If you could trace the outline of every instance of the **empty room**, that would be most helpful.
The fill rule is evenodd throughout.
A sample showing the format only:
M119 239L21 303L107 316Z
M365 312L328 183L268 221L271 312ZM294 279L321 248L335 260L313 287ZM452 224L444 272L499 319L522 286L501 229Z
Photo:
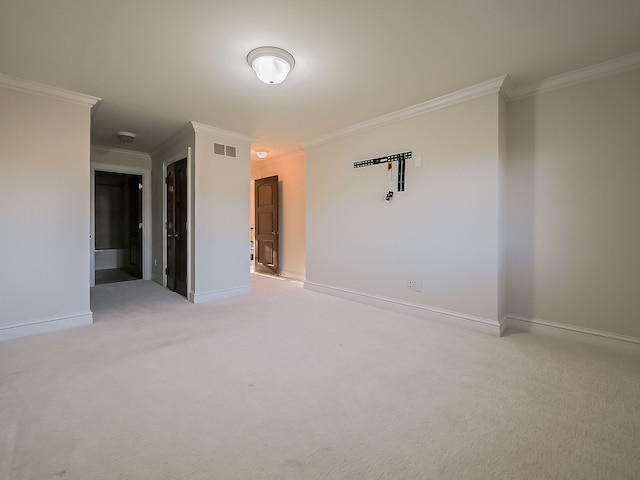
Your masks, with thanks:
M0 479L90 479L640 479L640 187L640 3L634 0L501 1L439 0L376 3L357 1L86 1L4 0L0 6L0 177L3 273L0 291Z

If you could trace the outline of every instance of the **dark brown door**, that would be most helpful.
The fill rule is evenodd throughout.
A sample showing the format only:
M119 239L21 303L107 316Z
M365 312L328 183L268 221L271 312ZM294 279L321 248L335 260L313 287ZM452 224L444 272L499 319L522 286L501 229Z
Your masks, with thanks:
M167 257L166 268L168 288L186 297L187 293L187 167L187 160L183 159L167 166L166 188L167 208Z
M279 275L279 199L278 176L274 176L255 180L255 236L257 245L256 252L256 272Z
M129 252L126 269L128 273L137 278L142 278L142 221L142 177L137 175L128 177L128 224Z

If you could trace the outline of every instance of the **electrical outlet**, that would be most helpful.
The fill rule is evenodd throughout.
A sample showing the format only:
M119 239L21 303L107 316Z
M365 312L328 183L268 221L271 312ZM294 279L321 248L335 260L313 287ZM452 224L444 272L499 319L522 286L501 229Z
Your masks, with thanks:
M422 290L422 284L420 281L416 280L407 280L407 289L412 291L421 292Z

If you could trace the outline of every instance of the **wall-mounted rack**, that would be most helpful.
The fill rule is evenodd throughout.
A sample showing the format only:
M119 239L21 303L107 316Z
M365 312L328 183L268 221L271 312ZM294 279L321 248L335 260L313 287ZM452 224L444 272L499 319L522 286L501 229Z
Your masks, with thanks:
M391 162L398 161L398 192L404 191L405 177L405 160L412 158L412 152L405 152L386 156L355 162L354 163L354 168L358 168L380 164L390 164Z

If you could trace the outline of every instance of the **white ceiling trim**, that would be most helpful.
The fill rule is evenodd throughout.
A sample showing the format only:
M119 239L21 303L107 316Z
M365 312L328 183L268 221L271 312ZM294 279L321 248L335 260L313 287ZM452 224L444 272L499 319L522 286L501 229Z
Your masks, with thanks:
M600 63L590 66L548 78L541 81L516 87L510 80L506 81L502 91L505 98L509 101L517 100L561 88L634 69L640 67L640 51L636 53Z
M193 143L194 131L191 123L187 123L173 134L167 138L154 148L151 150L150 155L153 159L166 154L174 148L176 144L185 143L192 145Z
M131 157L134 157L147 160L151 159L151 156L147 153L129 150L125 149L121 149L110 147L105 147L97 145L91 144L91 151L97 153L103 154L110 153Z
M223 136L245 141L252 142L256 140L256 138L251 136L210 126L192 121L191 124L195 132L200 133L208 134L216 136Z
M328 134L306 142L302 144L304 148L309 148L339 138L349 136L376 128L421 115L429 112L448 107L490 94L499 92L507 77L506 75L438 97L416 105L412 106L363 122L338 130Z
M84 106L92 107L102 99L100 98L63 89L11 76L0 74L0 85L5 87L24 92L36 94Z
M640 51L632 54L548 78L539 82L518 86L507 75L454 92L410 107L341 129L309 141L302 144L305 149L339 138L352 135L372 129L460 103L488 94L498 92L508 101L513 101L557 89L634 69L640 67Z

